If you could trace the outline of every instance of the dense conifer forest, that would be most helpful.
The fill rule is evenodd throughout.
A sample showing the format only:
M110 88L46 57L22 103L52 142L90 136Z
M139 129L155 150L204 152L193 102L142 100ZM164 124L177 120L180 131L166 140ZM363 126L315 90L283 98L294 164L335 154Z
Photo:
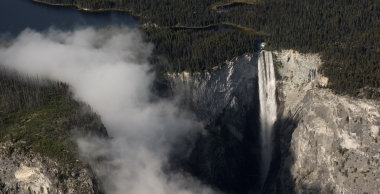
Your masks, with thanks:
M349 0L263 0L259 1L241 0L234 4L232 0L193 0L189 1L167 0L43 0L43 2L76 5L83 8L95 9L115 9L128 11L132 14L139 17L142 25L142 30L146 32L148 40L152 41L156 47L156 53L165 57L169 62L170 66L162 68L167 71L197 71L208 70L212 67L243 53L252 52L254 40L262 35L266 34L267 49L277 50L284 49L292 49L304 52L321 52L324 64L320 71L329 78L329 87L339 93L375 98L379 98L380 73L380 1L374 0L353 1ZM220 29L201 28L211 25L217 25L227 23L239 26L247 30L238 30L227 27ZM176 29L180 26L194 29ZM222 8L218 5L227 5ZM251 31L260 33L249 33Z
M107 132L101 121L99 116L92 112L90 107L84 103L76 101L73 97L68 84L57 81L51 81L35 77L29 77L25 75L21 75L13 71L0 66L0 143L10 142L14 146L9 149L7 154L11 155L15 148L24 152L31 152L40 154L55 159L63 165L67 165L74 166L78 165L77 161L77 146L74 139L71 138L76 134L79 137L91 137L95 136L104 137L108 137Z

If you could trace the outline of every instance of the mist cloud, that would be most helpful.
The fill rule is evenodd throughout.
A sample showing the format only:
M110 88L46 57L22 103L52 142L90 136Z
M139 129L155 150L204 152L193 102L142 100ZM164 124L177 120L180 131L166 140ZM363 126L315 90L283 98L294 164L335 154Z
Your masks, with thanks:
M27 29L14 39L9 47L0 49L0 64L13 68L22 73L55 79L66 82L73 86L75 97L89 104L101 117L110 135L114 138L113 142L77 140L83 155L90 157L105 155L109 157L107 164L113 168L98 169L98 175L104 178L104 182L107 193L123 194L128 193L134 194L155 193L162 194L173 193L216 193L211 189L185 173L163 173L162 168L168 161L168 154L171 145L182 138L194 135L203 126L196 121L192 115L177 108L174 103L166 100L151 101L152 94L149 89L154 79L154 73L149 73L149 65L147 59L151 54L154 45L144 42L140 32L136 29L122 28L103 29L85 28L67 32L51 29L46 32L42 33Z

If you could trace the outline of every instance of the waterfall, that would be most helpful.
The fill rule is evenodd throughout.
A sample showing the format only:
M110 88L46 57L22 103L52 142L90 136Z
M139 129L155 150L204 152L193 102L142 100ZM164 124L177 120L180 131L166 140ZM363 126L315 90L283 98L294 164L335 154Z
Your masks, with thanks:
M276 100L276 96L275 75L273 62L272 57L272 52L261 51L259 52L258 67L259 91L260 108L261 138L261 176L262 184L264 184L269 168L272 157L272 134L273 126L276 120L277 108Z

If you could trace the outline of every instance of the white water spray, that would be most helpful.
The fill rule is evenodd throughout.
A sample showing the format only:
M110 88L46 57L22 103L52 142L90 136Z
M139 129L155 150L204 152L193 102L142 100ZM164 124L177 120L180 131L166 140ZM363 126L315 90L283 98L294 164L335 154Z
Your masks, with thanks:
M259 55L258 66L259 91L260 109L261 135L261 175L262 185L265 181L269 168L272 157L272 136L273 126L276 120L277 109L276 98L275 74L274 69L273 61L271 52L260 51Z

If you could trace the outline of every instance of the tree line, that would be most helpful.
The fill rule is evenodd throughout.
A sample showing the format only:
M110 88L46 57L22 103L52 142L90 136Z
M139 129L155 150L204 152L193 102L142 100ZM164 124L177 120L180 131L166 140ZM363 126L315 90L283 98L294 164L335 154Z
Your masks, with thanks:
M353 1L349 0L272 0L260 1L256 4L239 4L235 6L230 6L220 11L211 9L215 3L223 3L232 2L228 0L193 0L189 1L167 0L43 0L52 3L60 3L75 4L79 6L94 9L118 9L130 11L133 15L140 16L140 24L156 24L160 28L148 27L142 29L147 33L148 39L156 45L157 54L163 54L170 63L165 69L177 71L189 70L193 71L206 70L213 66L219 65L236 54L251 52L252 48L251 43L259 36L243 34L237 30L182 30L172 29L171 26L205 26L213 24L231 23L272 35L265 38L267 49L279 50L284 49L293 49L303 52L316 52L321 53L324 62L321 72L329 78L329 87L338 93L342 93L357 96L363 92L363 88L372 91L367 97L376 98L380 80L379 68L380 64L380 2L376 0ZM197 42L198 38L204 42ZM222 41L216 41L219 37Z

